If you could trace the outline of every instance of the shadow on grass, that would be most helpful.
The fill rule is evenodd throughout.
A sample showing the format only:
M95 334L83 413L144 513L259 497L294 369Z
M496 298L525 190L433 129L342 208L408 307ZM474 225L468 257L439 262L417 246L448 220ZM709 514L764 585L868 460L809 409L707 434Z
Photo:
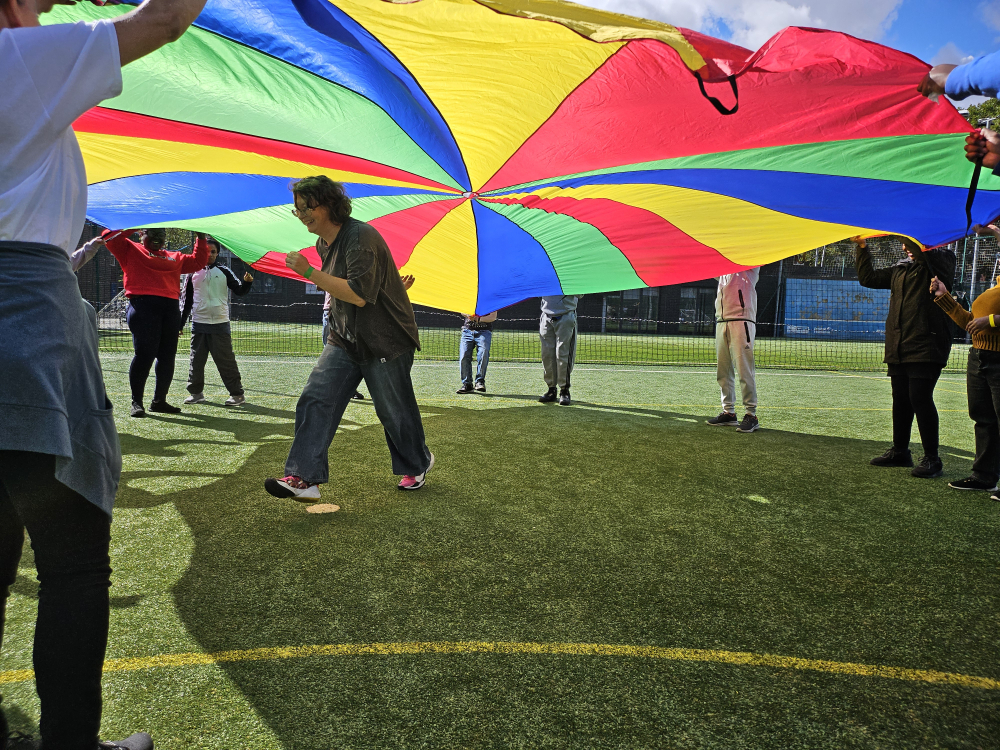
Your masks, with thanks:
M424 422L438 464L421 492L398 493L379 426L339 433L331 448L331 483L323 487L323 501L342 505L341 513L310 516L298 502L274 500L261 489L264 478L280 473L290 442L277 440L260 446L239 472L204 487L155 498L175 504L195 539L190 566L173 593L187 631L209 652L306 644L449 641L582 642L732 650L997 676L997 513L988 500L867 464L883 443L765 430L749 436L705 427L702 416L645 410L552 408L544 414L517 406L490 410L441 409ZM998 692L800 671L601 657L420 655L339 657L224 663L221 667L287 748L510 746L870 747L985 746L1000 728ZM273 435L279 425L210 427L234 435ZM129 487L120 492L121 506L147 506L153 497Z

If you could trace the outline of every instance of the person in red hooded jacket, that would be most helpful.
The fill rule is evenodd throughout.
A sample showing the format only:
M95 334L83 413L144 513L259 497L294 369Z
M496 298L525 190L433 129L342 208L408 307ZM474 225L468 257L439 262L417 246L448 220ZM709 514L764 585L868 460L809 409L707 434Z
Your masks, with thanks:
M210 252L205 236L199 232L192 255L162 250L166 242L166 231L162 229L143 230L141 246L127 238L131 231L104 232L106 246L122 267L125 294L128 299L127 320L133 339L135 355L128 370L132 400L131 417L145 417L144 391L151 367L155 361L155 388L149 411L165 413L179 413L181 408L170 405L166 399L173 376L179 334L181 327L181 313L179 305L181 275L199 271L207 264Z

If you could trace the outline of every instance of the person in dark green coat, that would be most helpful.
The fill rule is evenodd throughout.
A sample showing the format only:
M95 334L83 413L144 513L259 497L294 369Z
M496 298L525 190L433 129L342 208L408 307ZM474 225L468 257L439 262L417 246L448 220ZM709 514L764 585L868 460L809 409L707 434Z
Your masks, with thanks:
M884 454L871 460L871 465L912 467L912 476L924 478L940 477L944 472L939 453L939 420L933 397L935 385L950 355L951 339L947 316L934 302L930 289L931 279L937 277L951 290L955 269L955 254L947 249L923 250L910 239L901 237L908 258L888 268L876 269L864 238L853 238L857 245L855 262L861 286L890 290L889 312L886 320L884 361L887 365L892 388L893 444ZM914 415L916 418L924 455L914 468L909 444Z

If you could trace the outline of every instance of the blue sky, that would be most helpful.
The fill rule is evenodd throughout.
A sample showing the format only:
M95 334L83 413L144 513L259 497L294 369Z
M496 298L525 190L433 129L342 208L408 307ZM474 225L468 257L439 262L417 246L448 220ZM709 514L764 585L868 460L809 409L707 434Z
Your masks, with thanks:
M755 50L781 28L791 25L819 27L842 31L886 44L913 54L929 63L954 62L1000 49L1000 0L576 0L585 4L636 16L656 19L726 39Z
M877 40L887 45L913 54L929 63L942 62L959 62L959 59L939 59L958 53L962 56L979 56L1000 49L1000 29L990 26L986 21L990 5L972 0L905 0L897 9L897 18L889 27L883 38ZM948 49L950 44L954 49Z

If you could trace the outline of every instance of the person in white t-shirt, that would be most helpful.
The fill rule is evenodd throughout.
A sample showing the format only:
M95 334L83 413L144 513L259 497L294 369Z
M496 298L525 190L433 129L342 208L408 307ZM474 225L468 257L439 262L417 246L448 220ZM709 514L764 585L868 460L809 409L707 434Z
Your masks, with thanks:
M83 230L87 196L87 181L81 151L70 125L88 109L122 92L121 67L180 37L204 7L205 0L150 0L111 20L39 26L39 14L51 10L55 0L0 0L0 353L0 568L0 637L6 599L17 572L26 532L30 536L40 586L33 661L36 688L40 699L40 735L44 748L105 748L152 749L150 735L141 732L116 743L100 742L101 677L108 635L111 513L121 468L120 448L99 362L95 311L81 297L70 257ZM7 742L8 727L0 712L0 747Z

